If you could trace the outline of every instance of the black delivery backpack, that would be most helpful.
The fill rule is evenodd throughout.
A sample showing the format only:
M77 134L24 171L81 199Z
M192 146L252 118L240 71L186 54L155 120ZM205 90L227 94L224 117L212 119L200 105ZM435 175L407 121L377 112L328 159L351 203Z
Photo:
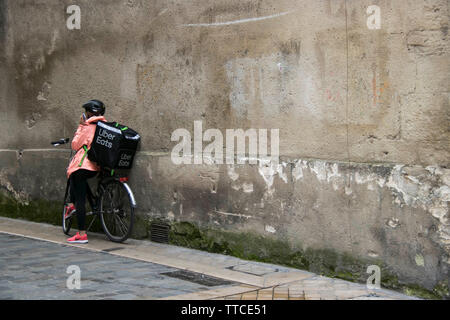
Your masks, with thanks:
M117 122L110 122L98 121L97 124L95 134L88 153L88 159L95 162L102 167L106 167L112 169L131 169L135 153L137 149L140 139L139 134L126 126L118 124Z

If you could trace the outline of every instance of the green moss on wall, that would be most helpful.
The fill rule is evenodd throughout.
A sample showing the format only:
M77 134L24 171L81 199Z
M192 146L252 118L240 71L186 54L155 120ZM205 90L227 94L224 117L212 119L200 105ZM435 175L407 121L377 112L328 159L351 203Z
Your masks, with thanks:
M31 200L26 204L20 202L5 195L0 192L0 216L11 218L22 219L35 222L44 223L60 226L62 225L62 213L63 207L62 202L45 200L39 199ZM101 232L102 230L100 220L97 216L89 231L96 232ZM73 221L72 228L78 229L76 218ZM92 216L86 219L87 227L91 222Z
M146 219L141 216L142 215L137 215L135 211L132 233L130 237L136 239L148 239L150 236L149 229L150 231L150 222Z
M55 225L61 225L61 204L55 202L44 200L32 200L27 204L21 203L1 193L0 194L0 215L11 218L18 218L36 222L43 222Z
M441 283L431 291L414 284L402 283L394 273L380 260L366 260L360 259L328 249L308 249L304 251L292 248L287 242L262 236L251 232L241 233L198 227L192 223L186 222L172 222L169 234L169 243L181 246L234 256L239 258L282 265L309 271L325 276L361 283L365 283L369 276L366 272L369 265L378 265L381 270L381 286L411 295L427 299L440 299L448 297L448 285Z

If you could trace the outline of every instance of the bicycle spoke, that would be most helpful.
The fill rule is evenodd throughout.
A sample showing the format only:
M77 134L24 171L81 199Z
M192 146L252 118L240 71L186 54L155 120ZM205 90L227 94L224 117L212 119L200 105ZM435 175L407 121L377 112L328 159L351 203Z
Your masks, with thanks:
M121 233L119 234L123 234L123 231L119 222L117 219L118 218L114 216L114 224L117 228L117 230Z
M118 215L114 215L114 216L117 220L118 221L120 222L119 226L120 229L123 230L120 226L122 226L125 230L126 231L122 233L125 234L126 234L128 230L127 226L126 226Z
M116 234L117 226L117 224L115 220L113 215L110 216L111 225L113 229L111 233L114 234Z
M95 215L92 220L89 226L88 226L87 230L90 230L91 227L97 217L96 215Z

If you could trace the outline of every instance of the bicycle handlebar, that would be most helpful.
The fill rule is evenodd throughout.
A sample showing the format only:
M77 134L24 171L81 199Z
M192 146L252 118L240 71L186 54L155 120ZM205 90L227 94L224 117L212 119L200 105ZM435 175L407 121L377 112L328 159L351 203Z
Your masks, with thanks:
M68 138L63 138L57 141L52 142L50 143L54 146L58 146L59 145L68 143L70 139Z

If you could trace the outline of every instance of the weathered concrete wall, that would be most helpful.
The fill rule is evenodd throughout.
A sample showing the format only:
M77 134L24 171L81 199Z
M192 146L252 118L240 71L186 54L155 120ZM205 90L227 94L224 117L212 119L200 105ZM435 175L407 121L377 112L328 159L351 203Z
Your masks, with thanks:
M63 186L67 152L47 150L51 140L72 135L76 128L81 104L92 97L107 103L107 118L125 123L142 134L142 144L131 179L139 205L138 216L145 220L159 217L173 222L188 221L205 228L261 235L269 239L284 241L292 250L328 249L362 259L381 261L402 281L430 288L449 278L450 250L449 192L450 116L449 99L448 1L382 1L378 0L262 1L137 1L12 1L2 0L0 4L0 135L0 184L4 192L21 201L36 199L59 200ZM203 129L252 128L280 128L280 162L255 165L174 165L170 157L172 131L186 127L192 134L194 120L203 120ZM67 30L66 7L75 3L81 7L81 30ZM369 5L380 6L381 29L368 29Z

